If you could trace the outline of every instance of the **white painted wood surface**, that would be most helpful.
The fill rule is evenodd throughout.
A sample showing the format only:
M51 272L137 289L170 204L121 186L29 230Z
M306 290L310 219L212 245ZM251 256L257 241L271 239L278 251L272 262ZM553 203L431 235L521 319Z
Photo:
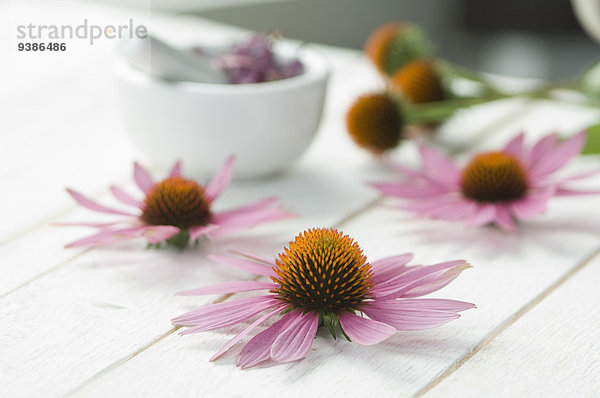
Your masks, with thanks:
M219 203L223 208L275 193L301 217L214 240L184 253L145 250L141 241L95 250L65 250L61 246L88 231L84 229L53 227L48 222L88 218L89 213L76 208L62 189L67 184L104 199L109 182L130 182L132 160L143 159L131 145L120 122L109 73L78 73L81 67L75 60L67 66L72 73L7 83L8 90L0 93L0 179L2 183L0 237L0 397L56 396L302 396L538 396L597 396L600 365L597 328L600 323L596 286L599 280L600 214L597 197L554 199L547 214L523 225L514 235L493 228L467 229L458 224L416 219L387 207L363 181L390 178L390 171L353 146L344 131L344 111L358 94L382 87L371 67L356 51L321 47L332 63L333 71L323 123L313 146L300 161L278 178L234 182ZM475 302L479 309L466 312L461 319L433 330L399 333L380 345L367 347L334 340L321 332L304 362L239 371L234 365L234 352L211 364L207 359L240 328L179 337L169 321L173 316L222 297L174 297L173 292L248 276L210 262L205 256L235 248L272 256L303 228L336 225L355 237L371 259L412 250L416 263L431 263L454 258L467 259L475 266L434 296ZM600 118L597 110L556 103L516 100L499 102L464 112L444 128L439 139L457 150L475 150L498 146L523 129L530 141L552 130L571 135ZM198 35L237 34L237 30L201 20L154 16L152 25L187 44ZM408 163L416 162L414 144L406 143L394 156ZM599 166L597 157L573 163L572 169ZM38 12L71 12L44 2ZM99 48L95 55L103 65L111 48ZM0 2L0 16L6 15L7 2ZM119 15L112 9L98 19ZM80 60L89 67L93 60Z
M600 308L598 304L598 287L600 283L600 258L596 256L580 270L576 269L550 291L548 296L543 296L529 308L524 309L530 311L507 325L506 329L493 338L455 372L430 391L427 397L437 397L460 396L465 397L498 396L590 397L597 396L600 389Z

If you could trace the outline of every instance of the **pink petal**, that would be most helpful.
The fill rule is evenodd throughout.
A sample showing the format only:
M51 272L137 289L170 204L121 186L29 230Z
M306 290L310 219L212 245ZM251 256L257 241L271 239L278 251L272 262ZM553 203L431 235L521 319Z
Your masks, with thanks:
M439 299L434 302L424 300L418 300L408 299L406 300L376 300L363 308L363 312L371 318L392 326L399 330L405 330L405 331L426 329L442 325L461 316L456 312L475 307L471 304L452 300L443 300Z
M142 166L136 162L134 164L134 179L137 185L143 192L147 194L151 190L155 183L149 172Z
M481 204L474 214L469 218L467 220L466 224L472 226L477 226L490 223L490 222L494 221L496 213L495 206L494 204Z
M523 160L524 156L524 145L523 147L524 139L524 134L520 133L507 144L503 151L504 152L513 156L518 159Z
M207 197L210 201L214 201L221 193L225 187L229 184L233 173L234 160L235 160L233 156L230 156L222 167L217 173L206 187L205 189L205 193Z
M444 209L449 206L451 207L458 203L464 202L469 203L468 201L454 197L455 196L445 195L447 196L434 197L411 201L409 204L398 206L399 208L414 212L421 217L428 217L435 218L436 213L444 214Z
M173 166L171 170L170 169L169 177L174 177L181 176L182 174L182 170L181 161L178 160Z
M405 176L409 178L415 179L428 178L421 171L412 169L401 164L391 161L387 161L386 163L394 169Z
M251 367L268 360L271 358L270 353L271 347L273 343L281 333L293 321L302 313L298 310L295 310L285 315L281 319L265 330L255 336L245 345L240 354L237 365L243 368Z
M509 205L500 204L496 206L496 216L495 221L498 226L502 229L508 231L515 231L516 227L513 217L509 209Z
M410 271L403 273L396 277L375 285L370 292L376 297L381 298L414 297L430 293L444 287L457 277L463 270L471 267L463 260L455 260L432 265L412 268Z
M539 140L534 146L531 151L527 165L530 170L537 162L547 156L558 143L558 135L555 133L546 136Z
M258 290L267 289L267 290L276 288L279 286L271 282L255 281L236 281L234 282L227 282L219 284L176 293L177 295L186 296L216 294L226 294Z
M562 179L562 182L578 180L588 178L596 175L600 173L600 169L595 169L589 171L578 173Z
M535 192L530 192L527 197L521 200L511 203L510 208L512 213L519 219L530 219L539 215L545 212L547 207L547 203L550 197L554 194L555 190L553 189L546 189Z
M433 196L438 196L443 195L449 192L449 189L440 185L431 183L420 184L404 183L370 183L370 185L377 189L384 195L410 199L417 198L429 198Z
M375 284L380 283L397 276L409 269L406 264L412 260L414 256L412 253L403 254L384 258L373 262L371 265L373 272L372 280Z
M281 208L276 198L268 198L243 207L213 215L212 222L222 227L217 234L219 235L241 229L253 227L261 223L289 218L295 216L295 214L290 213Z
M98 233L66 245L67 248L78 247L90 247L110 245L120 241L133 239L140 237L146 237L150 243L157 243L165 240L175 235L180 232L179 228L172 226L136 226L128 228L114 230L104 229Z
M125 204L131 205L136 207L140 209L144 209L144 202L134 198L118 187L113 185L110 189L114 197L118 200Z
M562 143L552 150L548 152L545 156L538 159L529 170L529 174L534 178L539 178L554 172L566 164L570 160L581 152L586 140L586 132L582 132Z
M556 196L579 196L592 195L596 195L600 194L600 190L580 190L564 188L560 187L562 188L557 189L556 194Z
M207 257L214 261L219 263L237 268L259 275L268 276L276 276L276 274L271 267L252 261L233 257L217 255L210 255Z
M304 358L312 345L315 338L318 325L318 314L311 312L304 314L298 314L295 320L290 323L285 330L282 331L272 344L270 352L272 359L277 362L291 362Z
M263 199L258 201L232 210L224 211L215 215L216 220L221 224L225 224L232 219L234 219L238 216L243 215L267 208L278 204L278 199L274 197Z
M129 229L113 230L103 230L100 232L75 241L65 245L65 248L86 247L94 247L110 245L120 241L134 239L140 236L137 230L133 230ZM136 228L142 228L141 226Z
M236 250L232 250L231 253L244 257L245 257L255 262L257 262L265 265L271 268L275 266L276 266L276 264L274 260L260 256L255 255L244 251Z
M446 286L460 275L460 273L466 269L471 268L469 264L465 263L465 264L453 267L449 269L430 274L425 277L420 279L409 286L409 287L402 291L401 296L396 296L399 297L410 298L423 296L438 290Z
M156 226L146 226L142 232L142 235L151 243L157 243L162 242L176 235L182 231L178 227L166 225L158 225Z
M277 307L276 309L266 314L259 318L246 328L237 335L226 344L214 355L210 359L211 362L214 361L231 349L235 344L255 328L263 322L270 318L274 315L282 310L282 307Z
M190 241L194 241L203 235L207 235L220 229L221 228L217 225L207 225L203 226L191 227L189 229L190 238Z
M405 303L403 308L407 309L412 308L417 311L427 309L442 311L461 312L470 309L477 308L474 304L457 300L429 298L423 298L419 299L399 300L395 301Z
M460 171L451 160L440 152L426 145L422 145L419 147L424 166L427 171L429 176L437 181L450 186L455 186L460 180Z
M455 201L439 205L437 208L431 209L428 213L428 217L450 221L456 221L465 219L470 217L478 211L478 206L474 202L465 200L455 200Z
M339 315L340 324L347 336L354 342L364 345L369 345L376 344L386 339L398 331L393 327L385 323L370 319L364 318L348 312L345 312Z
M259 313L267 309L280 305L282 302L274 298L273 295L265 295L261 296L253 297L213 304L193 310L171 320L174 325L195 326L182 333L190 333L204 331L234 325Z
M105 228L124 223L121 221L116 221L114 222L57 222L51 223L51 225L60 226L81 226L99 228Z
M73 197L78 204L91 210L105 213L112 214L122 215L136 217L134 214L130 213L107 207L96 202L75 191L71 189L67 188L67 192Z
M439 181L422 171L413 169L391 161L385 163L387 163L394 169L404 176L407 180L406 182L410 184L415 184L421 183L423 179L428 183L435 185L440 185L440 181ZM458 179L455 184L450 184L442 183L446 188L455 189L459 184Z

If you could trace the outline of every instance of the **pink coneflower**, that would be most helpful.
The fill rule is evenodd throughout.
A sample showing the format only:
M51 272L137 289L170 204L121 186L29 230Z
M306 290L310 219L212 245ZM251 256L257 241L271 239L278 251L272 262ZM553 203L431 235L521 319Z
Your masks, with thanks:
M288 218L294 215L283 210L276 198L269 198L235 209L217 213L212 210L212 205L230 181L232 175L234 159L230 157L208 185L202 186L193 180L182 177L180 162L174 165L168 177L158 182L154 181L149 172L137 163L134 164L134 180L145 196L142 200L134 198L116 186L111 186L111 192L118 201L135 208L133 212L116 209L102 205L71 189L67 189L68 193L81 205L94 211L122 216L118 221L104 223L77 223L68 225L80 225L98 228L99 232L71 243L65 247L86 247L107 245L123 240L145 237L151 245L165 242L183 248L190 242L194 242L202 235L219 235L254 226L261 223Z
M181 334L194 333L231 326L253 317L259 316L217 352L210 360L216 360L260 324L279 314L284 315L271 326L254 336L243 348L237 365L245 368L270 360L277 362L292 362L305 357L313 343L318 327L327 327L334 338L340 333L350 340L363 345L377 344L400 330L416 330L430 328L444 324L459 317L458 312L472 308L474 304L446 299L415 299L441 288L451 282L465 269L471 267L463 260L451 261L429 266L407 266L413 254L402 254L369 263L357 243L350 237L334 229L312 229L298 235L274 261L249 255L247 259L212 255L213 260L271 278L271 282L259 281L245 281L231 282L179 293L185 295L222 294L268 289L268 294L210 305L179 316L172 320L174 324L190 327Z
M580 191L568 186L570 182L592 176L600 171L596 170L561 178L556 177L554 173L580 152L586 140L585 131L561 143L557 134L547 135L530 148L525 146L523 133L510 141L503 150L476 154L462 170L445 156L430 147L422 145L420 151L424 167L422 171L414 170L397 164L393 165L405 178L399 182L371 184L384 194L410 200L400 208L414 212L419 216L453 221L464 220L469 225L479 225L494 223L506 230L515 230L515 219L530 219L545 212L548 200L553 196L596 194L600 191Z

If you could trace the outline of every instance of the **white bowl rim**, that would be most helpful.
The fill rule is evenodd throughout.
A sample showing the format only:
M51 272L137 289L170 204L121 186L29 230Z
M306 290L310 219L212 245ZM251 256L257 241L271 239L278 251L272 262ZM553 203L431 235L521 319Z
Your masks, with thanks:
M235 94L248 94L286 91L305 86L317 81L326 80L329 74L329 67L326 58L317 50L307 44L300 45L281 41L276 43L275 51L287 55L294 53L302 62L304 69L302 73L294 77L268 82L241 84L215 83L208 83L184 81L167 81L148 74L133 67L119 55L116 59L115 72L118 78L138 85L153 86L160 86L166 89L180 90L190 92L230 95Z

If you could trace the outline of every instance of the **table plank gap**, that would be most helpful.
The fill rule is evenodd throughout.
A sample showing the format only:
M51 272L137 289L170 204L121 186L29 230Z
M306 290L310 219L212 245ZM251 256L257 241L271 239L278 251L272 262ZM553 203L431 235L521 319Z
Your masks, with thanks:
M45 271L39 274L35 277L24 282L10 290L0 295L0 299L4 298L35 281L44 277L66 266L72 262L75 261L89 252L93 249L85 249L64 261Z
M370 199L370 200L364 204L357 210L355 210L345 215L341 215L337 225L343 225L357 218L362 215L375 204L380 202L380 198ZM85 380L75 389L70 391L76 392L80 392L87 389L85 387L92 385L100 378L101 379L109 374L120 367L118 364L117 366L100 374L102 370L92 377ZM139 355L143 352L147 351L151 348L158 345L150 341L150 344L147 344L140 349L138 348L135 352ZM497 134L507 135L505 134L514 129L507 125L504 132L498 131ZM127 364L127 360L120 359L122 360L118 362L122 365ZM516 122L515 118L510 120L506 122ZM127 354L126 358L132 356ZM219 299L227 299L222 297Z
M93 381L94 379L99 378L117 368L140 354L152 346L158 343L169 336L177 331L183 327L181 326L177 326L172 328L151 342L125 357L118 360L100 370L89 379L69 392L65 394L65 398L71 396L77 393L89 383Z
M577 265L569 270L561 277L543 291L502 323L481 340L472 350L463 356L457 359L455 363L450 366L442 373L423 388L415 393L413 397L418 398L422 397L434 388L444 380L450 376L486 346L539 304L547 297L554 292L593 261L600 253L600 246L598 249L592 253Z
M93 382L97 379L102 377L157 344L173 333L182 328L184 326L176 326L137 350L135 352L131 353L100 370L98 372L66 394L66 396L71 396L77 393ZM335 228L343 228L343 226L375 206L381 203L384 197L379 197L367 203L362 207L344 217L333 226ZM235 295L236 294L231 293L220 296L212 302L214 304L223 302ZM248 278L248 280L260 280L262 276L254 276L256 277Z

